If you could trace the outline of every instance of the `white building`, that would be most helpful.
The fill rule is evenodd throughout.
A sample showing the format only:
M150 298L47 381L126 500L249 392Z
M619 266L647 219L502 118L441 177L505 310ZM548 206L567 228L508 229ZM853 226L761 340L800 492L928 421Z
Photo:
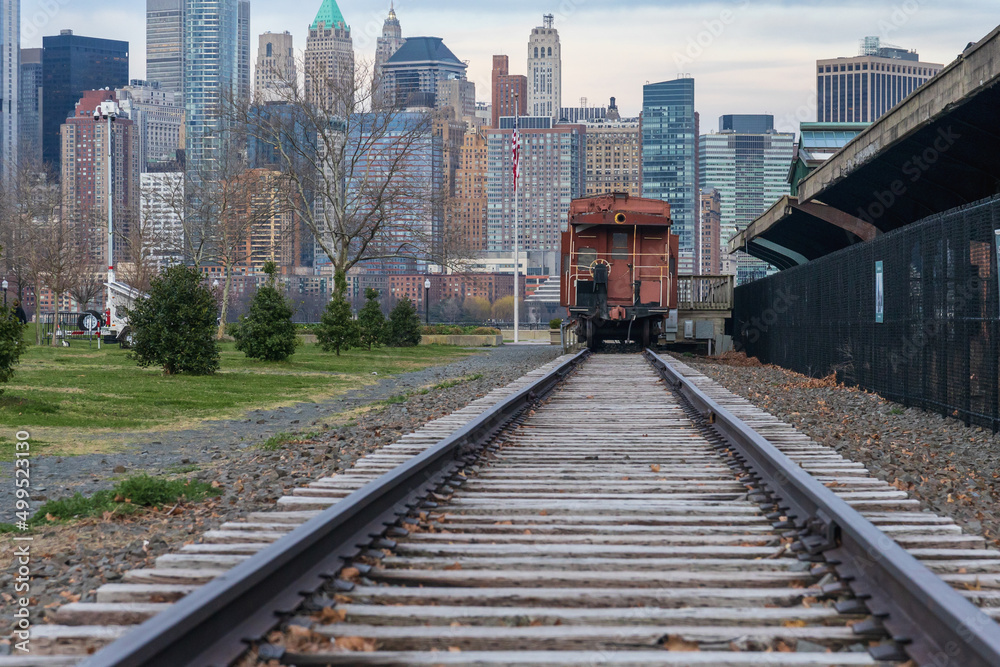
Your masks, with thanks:
M181 262L184 255L184 242L183 221L181 217L184 197L184 173L179 171L149 172L141 174L140 215L140 223L146 236L152 244L151 260L159 269Z
M544 25L533 29L529 38L527 63L528 93L527 113L531 116L546 116L558 121L561 108L561 49L558 32L553 27L553 16L549 14L544 16Z
M177 158L177 151L184 148L184 126L185 112L182 102L182 93L163 89L158 82L150 82L139 80L131 80L130 85L115 91L122 111L133 122L138 130L139 142L139 162L141 171L145 172L160 165L174 163Z

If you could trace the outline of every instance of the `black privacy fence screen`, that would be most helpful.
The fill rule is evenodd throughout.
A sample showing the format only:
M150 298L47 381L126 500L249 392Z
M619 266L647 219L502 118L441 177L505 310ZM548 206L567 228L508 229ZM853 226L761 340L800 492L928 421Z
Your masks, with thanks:
M836 372L839 380L879 393L888 399L1000 431L1000 280L997 268L1000 221L1000 195L930 217L865 242L736 289L733 326L736 346L765 363L773 363L814 377Z

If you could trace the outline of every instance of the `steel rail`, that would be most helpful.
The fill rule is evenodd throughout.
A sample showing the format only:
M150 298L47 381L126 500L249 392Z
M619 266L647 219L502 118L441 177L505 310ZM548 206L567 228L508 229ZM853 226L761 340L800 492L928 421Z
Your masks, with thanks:
M1000 663L1000 626L845 502L731 412L714 401L651 349L643 353L665 380L685 398L708 422L713 424L739 454L739 458L777 500L779 508L802 532L802 545L812 554L822 553L859 600L863 601L876 621L856 630L875 629L880 623L917 664L939 667L997 667ZM870 649L875 658L884 659L890 656L878 654L887 647Z
M185 597L82 663L86 667L137 667L226 666L241 656L252 642L258 641L280 621L280 615L294 612L306 596L318 590L326 580L335 577L346 561L360 554L389 527L465 465L476 452L524 410L541 399L590 354L584 350L519 391L506 398L419 455L362 487L279 540Z

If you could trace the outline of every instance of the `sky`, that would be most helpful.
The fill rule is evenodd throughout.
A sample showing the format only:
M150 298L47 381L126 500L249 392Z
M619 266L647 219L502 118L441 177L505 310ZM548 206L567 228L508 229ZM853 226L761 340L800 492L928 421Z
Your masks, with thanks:
M495 0L488 2L449 0L399 0L394 3L404 37L437 36L462 60L469 64L468 78L476 83L477 99L489 102L492 54L510 55L512 73L525 73L529 30L542 24L542 14L553 13L562 45L563 106L578 106L583 96L591 106L603 106L615 95L622 117L639 115L643 84L674 79L680 74L694 76L702 133L717 129L718 116L730 113L773 113L778 130L796 130L799 122L815 120L815 60L857 54L859 38L877 34L884 42L918 51L923 62L948 64L971 42L979 40L1000 23L996 0L880 0L854 1L734 0L730 2L554 0ZM42 37L69 28L82 35L130 41L130 78L145 77L145 3L97 3L80 0L22 0L22 47L41 46ZM293 33L296 50L304 49L306 34L322 0L251 0L252 59L256 59L258 34L268 31ZM358 58L372 59L389 3L342 0L338 4L351 29Z

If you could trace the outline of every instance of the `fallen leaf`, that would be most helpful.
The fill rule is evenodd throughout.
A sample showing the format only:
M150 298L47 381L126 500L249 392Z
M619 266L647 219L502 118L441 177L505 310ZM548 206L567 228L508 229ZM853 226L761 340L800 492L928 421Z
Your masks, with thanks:
M801 628L806 627L806 622L803 620L788 620L783 623L784 627L793 628Z
M460 563L456 561L456 562L444 568L442 568L446 571L455 571L463 569Z
M335 646L347 651L362 652L375 652L375 640L371 638L355 637L351 637L339 637L335 639Z
M662 467L658 464L651 464L650 467L651 471L655 473L659 473Z
M683 651L687 652L700 651L700 645L696 642L688 641L678 635L669 635L661 641L663 648L670 651Z
M329 607L325 607L319 612L319 616L318 620L323 623L337 623L344 622L346 618L346 610Z
M360 577L360 572L358 568L350 567L346 567L341 570L339 578L345 581L352 582L357 581Z

